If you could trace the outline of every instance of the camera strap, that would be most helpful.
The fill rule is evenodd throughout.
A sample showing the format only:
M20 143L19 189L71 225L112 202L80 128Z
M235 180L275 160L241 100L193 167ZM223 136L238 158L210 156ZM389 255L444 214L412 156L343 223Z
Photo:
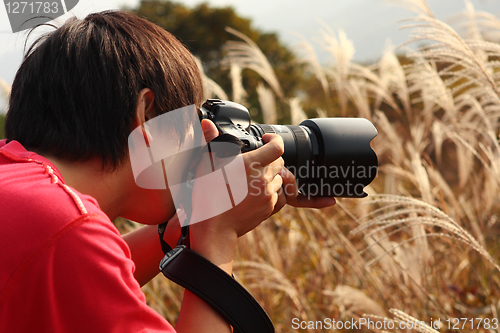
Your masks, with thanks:
M164 276L188 290L203 300L224 317L233 328L235 333L274 333L274 327L266 312L247 290L232 277L208 260L183 244L178 244L173 250L163 239L163 234L165 230L166 224L159 226L160 239L165 256L161 261L159 267ZM178 243L182 243L182 236ZM171 250L165 252L166 248Z
M274 333L274 327L267 313L246 289L231 276L208 260L188 247L189 224L181 227L181 236L176 247L173 250L163 238L168 221L159 225L158 229L161 247L165 255L161 261L159 267L164 276L188 290L203 300L224 317L233 328L235 333ZM186 200L190 203L192 188L192 183L186 181L183 193ZM234 141L231 134L221 138L221 136L212 141L230 141L239 146L243 143ZM188 204L184 209L186 216L186 221L190 220L192 205ZM225 157L235 153L231 151L219 157ZM191 172L197 167L193 166Z

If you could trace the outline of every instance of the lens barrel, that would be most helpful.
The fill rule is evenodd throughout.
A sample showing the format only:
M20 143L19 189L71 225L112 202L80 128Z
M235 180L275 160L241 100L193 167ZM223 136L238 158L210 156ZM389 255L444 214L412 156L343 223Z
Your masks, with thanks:
M296 176L298 189L304 194L311 197L326 196L357 198L367 197L364 187L371 183L378 173L378 159L370 144L371 140L377 135L377 131L371 122L363 118L318 118L303 121L299 126L254 124L250 126L250 133L258 138L267 133L274 133L280 135L284 142L284 152L283 157L286 167Z

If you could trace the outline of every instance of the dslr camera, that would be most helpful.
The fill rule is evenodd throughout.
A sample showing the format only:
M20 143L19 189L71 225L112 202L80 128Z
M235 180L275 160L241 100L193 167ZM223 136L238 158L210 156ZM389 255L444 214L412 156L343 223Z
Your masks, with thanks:
M238 139L243 153L263 146L262 136L267 133L275 133L282 137L284 144L284 152L282 156L286 166L295 176L298 188L301 193L309 197L325 196L332 197L364 198L368 195L363 189L374 180L378 171L378 157L369 144L377 134L377 130L369 120L362 118L319 118L306 120L297 126L287 125L251 124L251 118L248 110L242 105L233 102L216 99L208 99L200 109L200 119L208 119L214 122L221 134L228 134Z

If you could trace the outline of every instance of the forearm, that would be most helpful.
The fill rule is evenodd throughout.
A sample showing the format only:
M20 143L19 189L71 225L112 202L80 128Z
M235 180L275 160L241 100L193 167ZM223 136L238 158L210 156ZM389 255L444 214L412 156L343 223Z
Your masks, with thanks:
M161 249L158 233L158 226L154 225L155 226L145 226L131 232L123 236L123 238L130 248L131 254L136 267L134 275L138 282L142 286L148 282L159 273L159 263L164 255ZM165 235L164 239L171 247L175 247L176 243L180 236L180 226L176 223L169 223Z
M223 317L205 302L190 292L185 290L181 309L176 326L176 331L180 333L221 333L232 332L232 328ZM206 225L207 221L191 226L190 235L191 249L197 252L209 260L230 275L232 275L233 259L235 253L237 234L223 235L212 230L207 230Z
M187 290L185 290L181 310L175 328L178 333L228 333L232 332L231 327L224 318L205 302Z
M233 259L235 251L237 234L223 234L218 231L210 229L210 225L207 221L199 224L191 225L190 236L191 249L199 253L230 275L232 274ZM158 238L157 226L145 226L123 236L130 248L136 268L134 275L141 285L145 284L159 272L158 265L163 256ZM228 333L232 332L230 325L211 307L197 296L186 290L184 296L180 313L176 325L177 332L182 333ZM180 226L176 223L169 223L164 238L171 247L175 247L180 234Z

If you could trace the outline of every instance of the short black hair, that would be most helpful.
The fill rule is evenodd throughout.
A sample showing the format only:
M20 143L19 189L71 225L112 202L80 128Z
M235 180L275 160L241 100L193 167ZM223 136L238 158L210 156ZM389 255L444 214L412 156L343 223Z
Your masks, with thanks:
M200 106L203 96L201 75L192 54L171 34L154 24L133 14L119 11L107 11L91 14L82 20L74 18L68 20L60 27L37 40L27 52L13 82L5 126L6 139L19 141L24 147L70 161L82 161L97 157L101 159L104 168L116 168L128 158L127 140L134 125L138 93L144 88L150 88L154 94L156 111L160 114L192 104Z

